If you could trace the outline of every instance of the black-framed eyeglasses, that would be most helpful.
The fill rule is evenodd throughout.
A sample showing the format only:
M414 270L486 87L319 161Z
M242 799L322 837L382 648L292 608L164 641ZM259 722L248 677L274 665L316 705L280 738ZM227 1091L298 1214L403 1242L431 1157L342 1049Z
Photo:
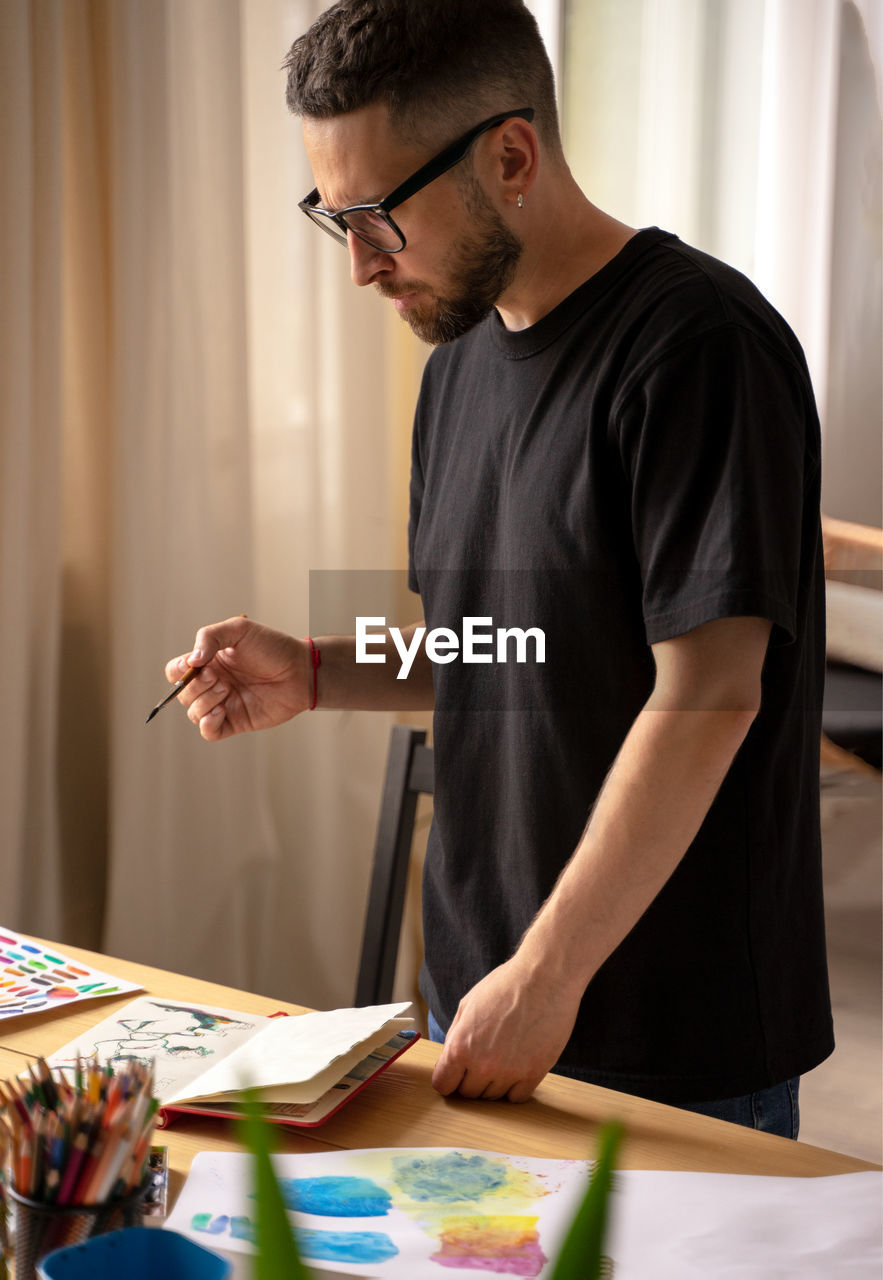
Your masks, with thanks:
M478 137L512 117L518 117L530 122L534 115L533 109L527 107L495 115L476 126L422 166L379 203L356 205L333 212L320 207L318 190L314 189L298 206L315 224L342 244L346 244L349 231L374 248L383 252L397 253L406 246L405 236L390 216L390 211L462 161Z

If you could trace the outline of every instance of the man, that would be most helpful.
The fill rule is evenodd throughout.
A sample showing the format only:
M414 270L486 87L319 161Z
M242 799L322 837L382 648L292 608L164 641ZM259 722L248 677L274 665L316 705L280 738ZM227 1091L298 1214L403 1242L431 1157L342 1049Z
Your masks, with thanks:
M551 1070L797 1137L797 1079L833 1049L821 903L817 784L823 644L818 426L802 352L787 326L743 277L656 229L635 232L593 206L573 182L560 147L551 70L533 21L519 0L343 0L322 15L289 53L288 103L299 116L316 186L301 208L349 249L353 282L374 285L423 339L434 344L416 414L411 489L411 582L422 598L426 627L454 636L471 618L544 637L545 654L518 663L486 650L470 662L423 644L405 681L389 634L385 664L360 662L353 636L302 642L238 618L200 630L193 651L167 664L172 681L191 663L203 672L179 697L206 740L276 724L315 705L358 708L434 707L436 791L424 886L425 994L443 1049L433 1079L440 1092L519 1101Z

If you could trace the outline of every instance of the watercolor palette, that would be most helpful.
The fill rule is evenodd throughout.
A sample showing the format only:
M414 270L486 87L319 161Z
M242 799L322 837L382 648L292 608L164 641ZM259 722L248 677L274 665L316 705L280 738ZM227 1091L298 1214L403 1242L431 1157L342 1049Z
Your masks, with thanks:
M0 926L0 1019L19 1017L79 1001L126 993L140 989L137 984L113 977L78 960L74 961L56 948L47 948L37 940Z
M532 1159L488 1152L445 1148L355 1150L274 1158L282 1194L305 1262L315 1270L406 1280L451 1280L458 1275L512 1276L540 1280L551 1273L555 1256L587 1184L588 1162ZM224 1250L251 1251L254 1235L254 1202L251 1194L249 1157L240 1154L202 1152L196 1158L168 1226Z

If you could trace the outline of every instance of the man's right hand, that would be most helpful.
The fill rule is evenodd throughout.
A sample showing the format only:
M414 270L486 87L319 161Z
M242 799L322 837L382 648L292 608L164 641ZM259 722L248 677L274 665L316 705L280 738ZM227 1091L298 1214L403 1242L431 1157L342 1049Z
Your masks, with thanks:
M240 616L201 628L196 634L193 650L170 660L165 667L166 678L173 684L182 678L192 666L200 669L199 673L177 697L205 740L216 741L239 733L268 728L282 723L312 706L313 674L309 644Z

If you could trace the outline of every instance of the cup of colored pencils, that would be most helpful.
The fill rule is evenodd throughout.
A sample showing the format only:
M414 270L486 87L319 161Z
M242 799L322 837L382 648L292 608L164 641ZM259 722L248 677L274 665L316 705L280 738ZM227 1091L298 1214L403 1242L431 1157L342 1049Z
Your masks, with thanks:
M36 1263L50 1251L123 1226L141 1224L151 1139L159 1106L153 1095L153 1065L135 1059L102 1068L94 1058L78 1061L72 1080L39 1059L18 1076L0 1085L0 1145L7 1150L5 1174L13 1223L16 1280L36 1280Z

